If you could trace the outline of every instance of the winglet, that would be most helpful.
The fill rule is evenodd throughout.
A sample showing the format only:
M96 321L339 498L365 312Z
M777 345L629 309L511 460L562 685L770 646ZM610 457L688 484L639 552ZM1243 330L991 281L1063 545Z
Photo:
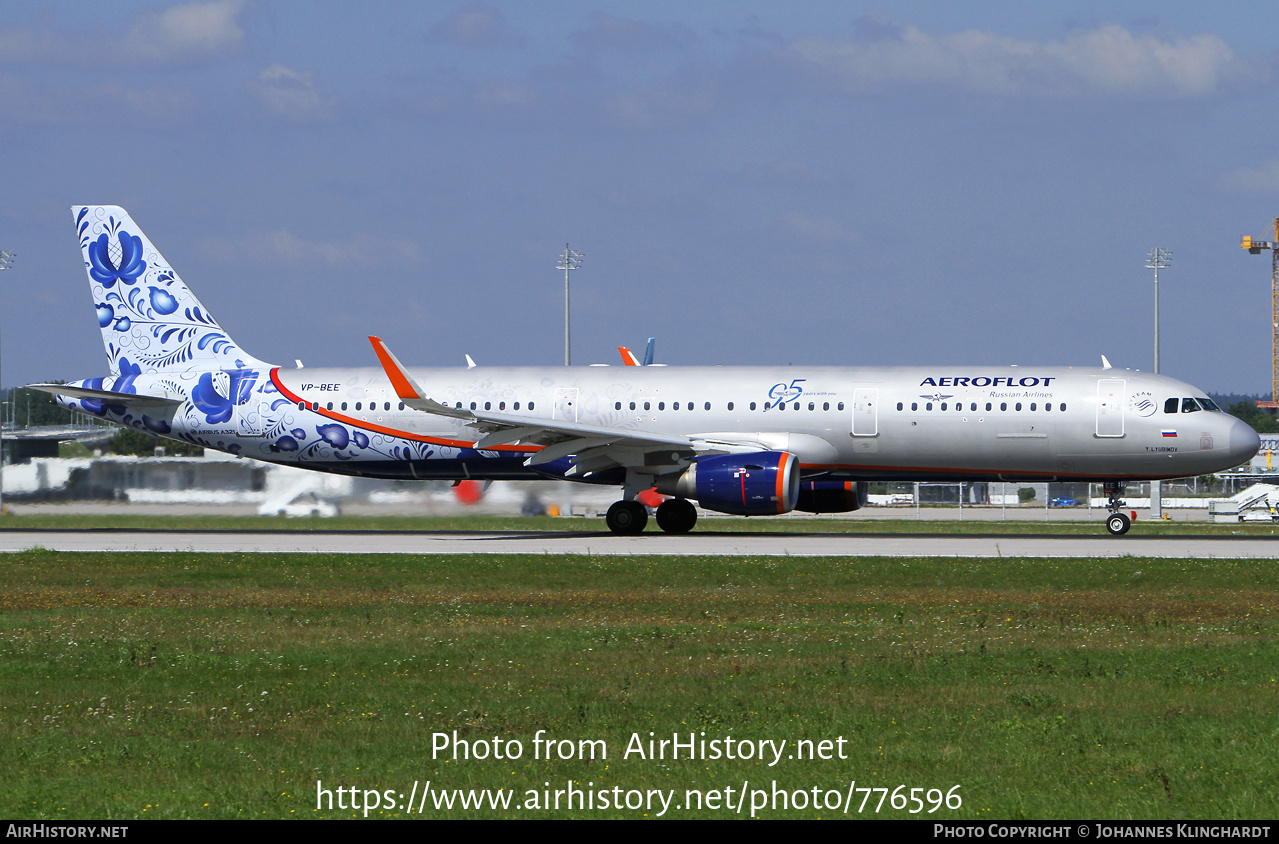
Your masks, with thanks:
M655 338L652 337L648 338L645 356L643 363L644 366L652 365L654 361L654 350Z
M457 418L468 419L474 418L471 412L449 407L429 398L405 368L378 337L368 336L387 376L400 399L408 406L416 410Z
M369 336L370 341L388 378L400 399L427 399L424 392L394 355L388 350L382 340L375 336Z
M626 366L637 366L642 365L628 347L618 346L618 350Z
M1107 370L1112 368L1112 366L1104 354L1100 356L1101 358L1103 366L1102 365L1103 370Z

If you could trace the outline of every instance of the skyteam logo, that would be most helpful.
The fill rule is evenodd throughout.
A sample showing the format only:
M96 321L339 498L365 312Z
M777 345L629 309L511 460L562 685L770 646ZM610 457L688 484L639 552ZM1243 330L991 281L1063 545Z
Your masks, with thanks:
M1133 394L1129 399L1130 407L1134 413L1143 418L1151 417L1157 411L1157 406L1150 391L1140 391Z

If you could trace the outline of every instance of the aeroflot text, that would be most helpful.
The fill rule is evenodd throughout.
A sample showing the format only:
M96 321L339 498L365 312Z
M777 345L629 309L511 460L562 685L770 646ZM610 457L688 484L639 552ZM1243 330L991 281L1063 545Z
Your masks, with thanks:
M1013 387L1018 386L1026 387L1041 386L1047 386L1057 377L1032 377L999 376L994 378L982 376L978 377L946 377L936 378L928 377L922 380L919 386L950 387L976 387L999 386Z

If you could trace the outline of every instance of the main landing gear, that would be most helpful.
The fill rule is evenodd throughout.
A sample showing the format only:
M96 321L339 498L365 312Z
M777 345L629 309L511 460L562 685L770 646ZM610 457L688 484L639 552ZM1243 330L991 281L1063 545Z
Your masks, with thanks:
M641 533L648 523L648 510L636 500L621 500L611 505L606 515L606 524L612 533L624 535L632 535ZM664 532L677 534L688 533L696 523L697 515L694 505L685 499L673 498L665 501L657 508L656 517L658 525Z
M1119 536L1127 533L1131 526L1131 520L1127 514L1120 512L1120 508L1124 506L1124 502L1121 497L1125 486L1124 482L1105 482L1102 487L1108 498L1107 508L1110 512L1106 520L1107 529L1112 535Z

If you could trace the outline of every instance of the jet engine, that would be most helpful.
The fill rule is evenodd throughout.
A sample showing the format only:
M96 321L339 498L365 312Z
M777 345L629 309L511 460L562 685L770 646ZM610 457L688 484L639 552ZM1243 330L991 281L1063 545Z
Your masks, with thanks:
M854 511L859 509L867 503L868 487L866 483L823 480L802 481L795 509L805 512L816 513L837 513Z
M700 458L681 473L658 476L655 487L659 493L697 500L704 509L737 515L765 515L785 513L795 508L800 492L800 472L797 458L789 452L759 452L755 453L721 455Z

